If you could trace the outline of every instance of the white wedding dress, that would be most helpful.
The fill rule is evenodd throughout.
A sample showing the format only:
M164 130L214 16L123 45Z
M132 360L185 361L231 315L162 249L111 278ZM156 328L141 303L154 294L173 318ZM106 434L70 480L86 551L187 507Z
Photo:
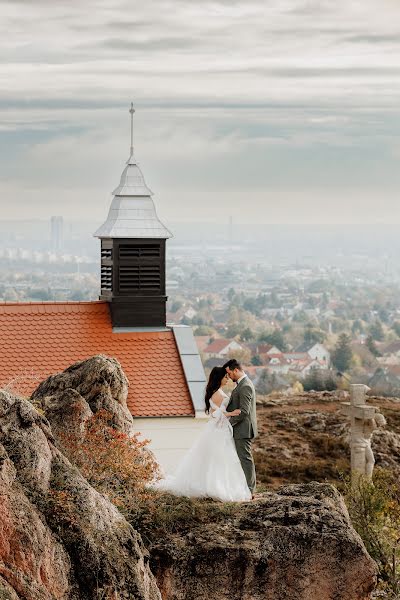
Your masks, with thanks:
M200 497L208 497L223 501L246 501L251 499L251 494L234 444L232 427L224 413L229 402L229 397L220 389L223 399L219 408L211 399L210 404L213 411L200 435L179 463L174 475L169 475L155 484L156 489L160 489L179 496Z

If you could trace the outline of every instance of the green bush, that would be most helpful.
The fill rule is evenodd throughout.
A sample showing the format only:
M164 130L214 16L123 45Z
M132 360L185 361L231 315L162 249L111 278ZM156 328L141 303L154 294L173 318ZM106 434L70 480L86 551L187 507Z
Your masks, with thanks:
M378 566L378 572L379 588L386 593L385 598L395 600L400 597L400 482L394 473L380 468L375 468L373 482L360 477L355 485L346 480L344 487L345 499L353 525L365 544L367 550Z

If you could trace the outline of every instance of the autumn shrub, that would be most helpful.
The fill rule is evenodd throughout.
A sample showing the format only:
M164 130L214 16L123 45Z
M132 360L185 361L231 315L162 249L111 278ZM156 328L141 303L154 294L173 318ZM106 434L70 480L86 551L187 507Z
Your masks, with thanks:
M393 472L382 469L376 467L373 482L361 477L352 485L349 480L345 481L344 492L346 502L353 525L365 544L367 550L377 564L379 573L379 588L385 592L385 598L399 599L400 595L400 483Z
M144 490L147 484L159 476L158 465L148 446L150 440L140 440L140 432L130 436L114 427L112 423L112 414L102 409L86 421L82 435L71 434L63 434L62 441L63 450L71 462L78 467L83 476L96 490L105 495L118 507L122 510L127 509Z

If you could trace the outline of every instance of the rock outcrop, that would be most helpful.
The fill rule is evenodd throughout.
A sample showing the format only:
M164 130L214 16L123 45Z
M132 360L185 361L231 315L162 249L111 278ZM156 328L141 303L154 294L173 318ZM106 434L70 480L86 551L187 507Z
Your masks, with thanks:
M75 433L81 428L84 421L93 414L102 409L113 415L113 423L117 429L129 434L134 433L133 420L126 403L129 383L119 363L116 359L102 355L98 355L85 360L76 362L62 372L49 377L40 384L31 396L31 401L44 411L55 435L66 432L67 428L73 429Z
M108 500L94 490L54 444L49 422L37 412L30 402L0 392L0 576L5 580L4 589L11 588L9 596L27 600L94 600L100 598L151 600L159 600L160 595L148 563L148 552L143 546L139 535Z
M314 483L287 486L260 496L255 502L239 504L218 519L174 523L174 533L163 533L145 549L140 536L109 500L94 490L62 453L64 433L82 434L86 420L103 408L113 415L114 426L127 433L134 431L134 422L126 406L127 381L117 361L101 355L78 363L41 383L32 396L35 407L27 401L0 390L0 599L19 600L240 600L367 600L375 582L375 566L351 525L341 497L331 485ZM341 424L330 422L324 415L305 415L300 427L319 433L331 430L342 436ZM300 437L298 420L287 414L285 424Z
M359 537L351 527L347 511L340 496L334 487L327 484L309 484L284 486L275 493L266 493L255 502L239 506L235 516L226 518L223 523L211 523L175 533L155 543L151 550L151 565L164 600L197 600L201 599L226 600L366 600L375 586L376 570Z

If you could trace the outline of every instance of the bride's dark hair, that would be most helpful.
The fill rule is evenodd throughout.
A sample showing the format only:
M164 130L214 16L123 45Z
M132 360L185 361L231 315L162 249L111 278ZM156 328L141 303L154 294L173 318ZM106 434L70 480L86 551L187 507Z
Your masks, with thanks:
M215 392L221 387L222 380L226 374L226 369L223 367L214 367L211 372L209 378L206 388L205 399L206 413L209 413L210 407L210 399Z

